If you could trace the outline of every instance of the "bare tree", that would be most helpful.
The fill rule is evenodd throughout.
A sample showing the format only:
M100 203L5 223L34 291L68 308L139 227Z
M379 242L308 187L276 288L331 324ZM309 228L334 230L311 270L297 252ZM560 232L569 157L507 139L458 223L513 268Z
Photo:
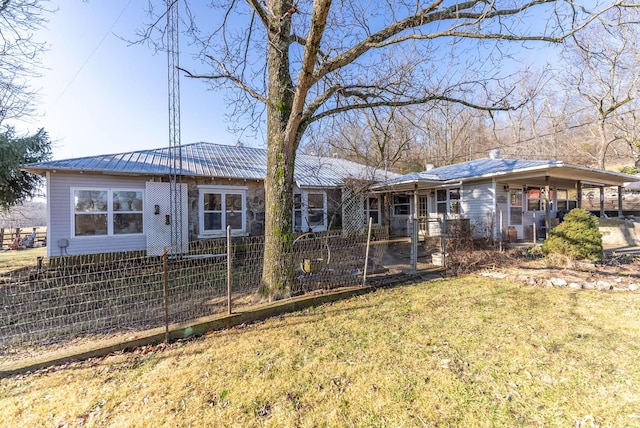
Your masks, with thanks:
M633 148L637 140L635 130L637 126L634 112L637 105L637 94L639 89L640 75L637 71L640 66L640 51L637 46L639 17L638 12L614 8L583 32L574 35L573 39L577 43L567 43L564 53L566 67L559 74L562 83L569 92L575 92L576 96L572 100L574 104L574 114L582 116L584 121L594 124L587 130L592 134L591 145L583 148L597 166L604 168L609 150L617 150L616 142L628 147L626 141Z
M187 12L187 26L195 43L199 43L205 70L184 70L190 77L204 79L217 88L237 88L232 104L234 114L247 114L256 122L266 117L267 153L265 248L263 281L269 295L274 299L286 294L296 274L291 255L293 172L296 151L309 126L318 121L349 111L445 102L451 102L486 110L506 110L520 104L512 95L498 62L510 54L510 47L529 41L558 43L596 18L597 13L575 5L572 1L548 0L517 0L446 2L439 0L348 1L335 4L330 0L213 0L214 14L204 16L206 24L198 23L198 14ZM494 87L506 89L501 95L481 104L473 103L479 93L495 94ZM629 2L612 0L607 8Z
M35 91L29 86L29 79L38 76L40 56L47 46L36 39L35 33L45 25L48 12L43 5L47 0L0 0L0 126L7 119L23 118L32 115L34 110Z
M636 97L634 108L629 110L627 114L620 116L618 120L615 121L614 125L616 134L619 139L623 140L627 143L629 151L633 160L633 169L640 169L640 115L638 111L638 100Z
M29 85L29 80L38 75L40 54L45 50L45 45L35 39L35 34L46 22L47 10L43 7L47 0L0 0L0 126L5 125L0 132L0 210L5 210L37 194L42 180L41 177L22 171L21 168L24 163L42 161L50 157L50 141L45 131L41 129L31 136L17 136L12 126L6 125L6 121L13 119L23 119L33 114L34 110L35 93Z
M408 116L399 108L392 107L385 109L364 110L348 112L325 121L316 123L314 127L309 129L309 135L304 146L304 152L327 156L337 156L373 167L386 170L401 171L405 169L404 154L409 150L416 139L416 126Z
M441 166L453 164L469 160L474 157L477 147L474 147L475 134L480 116L478 111L460 104L448 102L442 102L423 114L423 119L419 126L422 133L421 144L423 154L422 158L425 163Z

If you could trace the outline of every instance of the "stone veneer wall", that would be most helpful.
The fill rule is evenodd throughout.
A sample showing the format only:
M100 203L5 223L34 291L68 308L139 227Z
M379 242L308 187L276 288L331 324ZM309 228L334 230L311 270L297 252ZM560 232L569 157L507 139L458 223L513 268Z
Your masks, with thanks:
M259 235L264 233L265 206L264 197L264 187L262 181L250 180L238 180L203 178L194 178L186 180L188 187L188 206L189 240L197 240L199 231L199 193L198 186L203 185L238 186L247 188L246 193L246 206L247 232L251 235Z

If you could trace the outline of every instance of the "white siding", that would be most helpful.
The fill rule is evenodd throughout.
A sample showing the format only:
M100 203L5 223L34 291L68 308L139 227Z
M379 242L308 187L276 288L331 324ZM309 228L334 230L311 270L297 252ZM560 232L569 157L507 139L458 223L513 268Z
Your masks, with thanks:
M486 237L492 233L492 228L494 220L494 202L495 198L494 191L491 181L473 184L466 184L462 187L461 202L461 213L463 217L469 219L472 232L474 237Z
M57 256L138 250L146 250L146 234L108 236L74 237L72 229L72 211L71 188L76 187L101 188L127 188L144 190L146 180L141 177L123 177L98 174L89 174L52 172L48 176L47 188L48 194L48 220L47 253L49 257ZM66 250L60 247L59 243L61 239L68 240Z
M509 192L507 189L508 183L504 182L496 182L497 195L496 214L496 218L495 237L498 238L503 236L508 226L509 216ZM499 223L502 218L502 224Z

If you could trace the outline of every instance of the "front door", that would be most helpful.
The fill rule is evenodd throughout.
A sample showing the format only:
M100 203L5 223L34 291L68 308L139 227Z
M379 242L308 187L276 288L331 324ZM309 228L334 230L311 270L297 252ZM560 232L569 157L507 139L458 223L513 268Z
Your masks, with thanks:
M515 228L517 235L518 239L523 239L523 216L524 212L523 197L523 188L510 188L509 209L509 226Z
M427 234L428 207L428 199L429 199L428 195L420 195L418 198L418 206L419 236L426 236Z

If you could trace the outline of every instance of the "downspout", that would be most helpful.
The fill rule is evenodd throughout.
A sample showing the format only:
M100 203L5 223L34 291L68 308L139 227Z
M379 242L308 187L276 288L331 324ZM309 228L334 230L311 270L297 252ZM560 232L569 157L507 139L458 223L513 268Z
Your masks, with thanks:
M46 176L46 207L47 229L46 239L47 249L47 257L50 258L53 256L52 251L53 245L50 244L52 243L51 236L52 225L51 214L51 171L46 171L45 178Z

